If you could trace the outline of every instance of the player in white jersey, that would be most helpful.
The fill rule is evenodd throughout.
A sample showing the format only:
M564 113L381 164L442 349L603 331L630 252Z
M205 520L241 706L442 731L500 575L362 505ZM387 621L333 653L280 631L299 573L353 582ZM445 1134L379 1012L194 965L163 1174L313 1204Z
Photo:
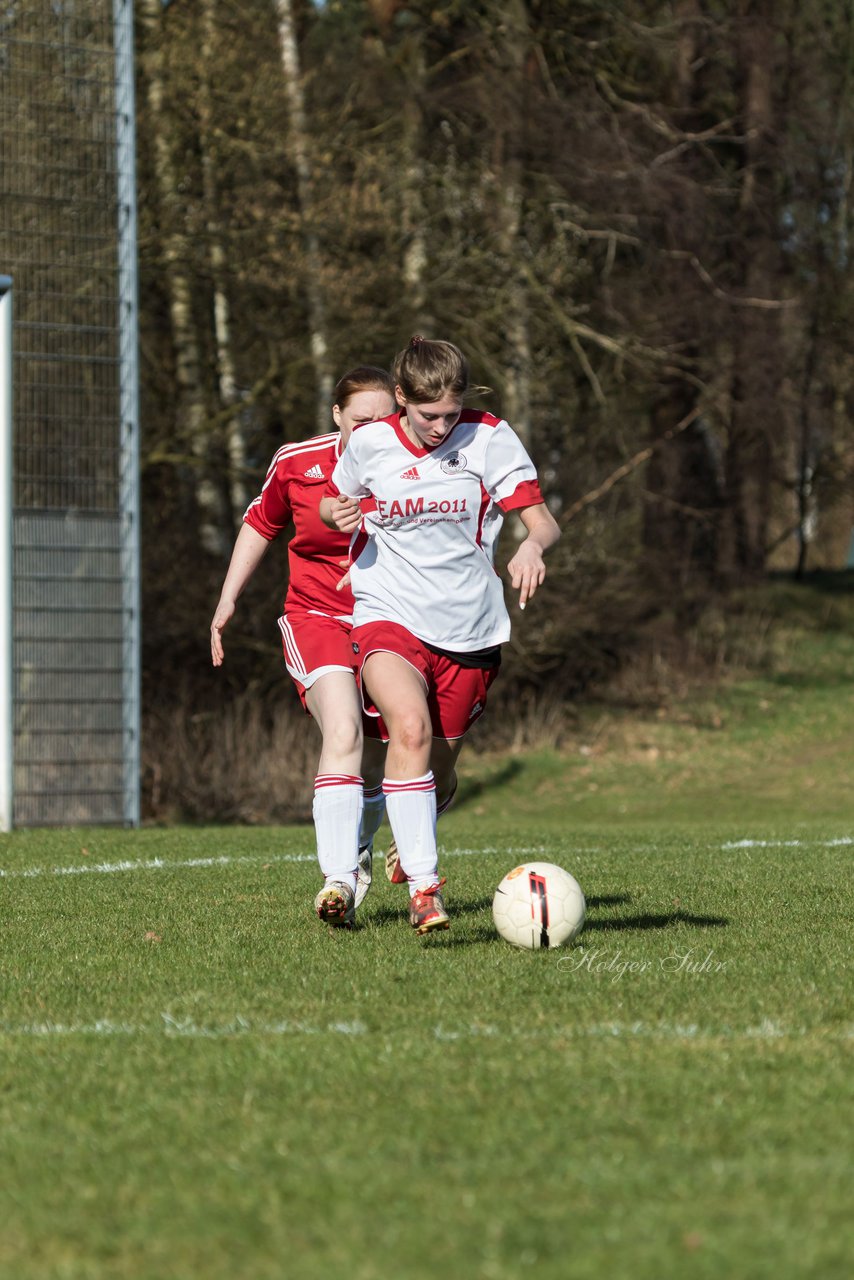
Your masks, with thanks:
M317 722L323 741L315 784L313 807L318 858L325 882L314 903L318 916L332 927L351 927L355 907L370 886L372 839L383 817L384 803L381 788L385 750L378 733L363 739L361 704L355 683L351 638L353 598L348 589L339 590L348 552L348 538L322 524L316 515L319 496L354 426L393 410L393 384L387 371L363 365L343 376L336 385L333 418L339 432L283 446L273 458L261 493L250 505L239 533L211 627L211 654L215 668L224 662L222 634L235 611L237 600L272 542L293 522L294 534L289 543L289 585L280 627L286 663L304 707Z
M410 922L419 935L449 927L440 887L435 839L436 795L430 760L442 746L455 760L465 730L481 715L500 661L500 645L510 637L510 620L504 603L502 584L493 567L483 524L491 501L503 512L516 511L528 533L507 565L523 609L545 577L543 554L559 538L559 528L543 502L535 469L518 437L504 420L462 407L469 381L467 360L453 344L414 338L394 364L398 413L357 428L336 465L319 512L328 525L353 535L350 578L355 600L353 641L366 712L381 715L390 733L384 785L387 812L410 891Z

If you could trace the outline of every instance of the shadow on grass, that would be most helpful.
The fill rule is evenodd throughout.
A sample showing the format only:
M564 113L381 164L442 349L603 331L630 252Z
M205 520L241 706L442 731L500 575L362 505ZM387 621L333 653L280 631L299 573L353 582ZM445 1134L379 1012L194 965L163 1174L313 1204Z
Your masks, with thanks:
M678 910L668 913L639 915L613 918L586 918L584 933L664 929L683 924L699 929L729 927L729 918L706 915L697 915ZM482 896L477 898L448 903L452 920L452 932L439 934L446 945L459 946L495 940L497 935L492 925L467 925L464 937L454 936L452 918L478 914L491 908L492 897ZM402 899L399 906L382 906L372 911L366 922L378 928L406 917L406 902ZM631 901L630 895L615 894L589 897L587 901L588 910L623 905Z
M671 913L640 915L616 919L587 919L581 936L594 932L626 931L669 928L682 923L698 929L727 927L730 922L728 918L713 916L695 915L682 911L675 911ZM494 928L488 925L467 925L464 936L442 934L443 944L449 946L465 946L479 943L500 941ZM482 899L472 902L459 904L451 909L453 931L453 916L478 911L490 904L490 899ZM588 900L588 907L618 905L631 900L625 895L608 895Z
M453 947L461 947L481 944L485 943L506 945L493 928L482 926L467 929L465 935L461 936L453 932L453 919L451 931L438 935L433 935L436 940L441 939L443 945Z
M851 677L846 671L817 673L812 671L792 672L773 673L766 675L765 679L769 684L782 688L789 688L795 690L819 690L849 689L851 682Z
M586 920L584 933L595 931L624 931L668 928L680 924L686 924L696 928L727 927L730 922L725 917L694 915L681 911L676 911L671 913L642 915L613 919L604 919Z
M512 759L507 761L487 777L480 779L465 778L460 780L459 786L454 802L454 811L459 811L462 807L479 798L488 792L501 787L516 778L523 768L523 764L518 760Z
M790 573L778 573L770 575L770 580L796 588L806 586L826 594L850 594L854 597L854 570L848 568L840 570L817 570L806 572L799 581Z
M403 901L398 908L386 907L380 908L364 915L364 923L373 926L382 926L403 919L406 915L406 906ZM357 925L360 923L357 915Z

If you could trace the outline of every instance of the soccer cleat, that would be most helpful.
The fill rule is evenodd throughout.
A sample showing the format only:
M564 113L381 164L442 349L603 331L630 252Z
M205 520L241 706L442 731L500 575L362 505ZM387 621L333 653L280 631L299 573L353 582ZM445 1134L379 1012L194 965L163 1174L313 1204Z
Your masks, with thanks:
M396 842L392 839L385 857L385 871L387 879L394 884L403 884L407 883L407 877L402 868L397 848Z
M438 884L416 891L410 901L410 922L417 935L424 936L434 931L450 929L450 922L440 891L446 880L442 879Z
M354 908L360 907L371 886L372 880L372 849L370 845L359 849Z
M349 929L354 928L355 912L355 892L348 884L338 881L330 881L315 895L314 906L318 918L334 929L340 928Z

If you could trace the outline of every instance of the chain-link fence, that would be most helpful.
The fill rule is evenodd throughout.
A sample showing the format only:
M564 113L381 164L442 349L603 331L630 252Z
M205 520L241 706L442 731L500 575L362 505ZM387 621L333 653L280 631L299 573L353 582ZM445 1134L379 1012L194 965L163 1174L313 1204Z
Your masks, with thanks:
M12 504L13 510L13 821L15 825L138 822L139 723L137 402L132 0L14 0L0 11L0 271L13 282Z

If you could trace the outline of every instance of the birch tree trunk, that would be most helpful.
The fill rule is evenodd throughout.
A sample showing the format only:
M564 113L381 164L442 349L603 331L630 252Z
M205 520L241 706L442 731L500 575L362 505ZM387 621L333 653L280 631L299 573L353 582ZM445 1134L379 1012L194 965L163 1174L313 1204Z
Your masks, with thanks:
M532 35L526 0L504 0L499 27L499 59L503 82L501 92L509 97L509 113L497 136L496 163L499 185L497 215L497 246L500 271L505 272L507 283L501 305L502 329L506 352L502 411L527 448L531 450L531 402L532 362L529 321L529 303L526 268L526 247L523 234L524 196L523 141L526 93L525 66L531 50Z
M166 290L168 294L177 388L176 423L178 435L186 441L195 460L195 496L198 509L200 542L205 550L216 555L226 554L229 542L220 488L206 472L206 460L210 452L206 426L208 417L199 338L193 313L193 292L188 240L184 227L185 213L173 156L169 115L165 107L164 61L163 57L164 21L161 0L141 0L139 12L145 36L145 62L147 74L147 101L153 136L153 168L163 229L161 258Z
M311 353L315 371L316 387L316 426L319 433L328 430L334 384L329 365L328 329L323 287L323 268L319 237L315 230L313 188L301 69L291 0L275 0L282 68L290 115L290 153L296 176L305 265L305 291L309 317Z
M404 150L401 229L403 238L402 276L407 293L406 301L411 311L413 328L426 331L428 336L439 336L431 333L434 323L433 317L427 314L425 278L427 268L426 217L422 193L425 182L423 107L425 64L423 43L416 33L410 39L403 55L403 65L407 86L403 116L402 141Z
M202 64L198 104L201 126L200 144L207 237L213 285L213 313L218 387L222 407L230 411L225 430L229 471L228 485L233 527L238 529L248 501L246 481L246 452L231 335L231 318L226 283L229 272L228 256L225 249L223 231L218 212L220 206L216 178L216 148L211 87L216 65L216 0L203 0L202 17Z
M402 245L401 277L405 288L403 303L409 313L409 327L430 337L441 336L434 332L435 317L427 311L426 275L428 262L426 229L428 218L422 195L427 179L425 155L424 104L426 93L426 65L422 32L417 28L402 39L397 49L398 64L404 83L401 134L401 150L400 225ZM391 43L393 19L408 6L401 0L367 0L367 6L385 42Z

